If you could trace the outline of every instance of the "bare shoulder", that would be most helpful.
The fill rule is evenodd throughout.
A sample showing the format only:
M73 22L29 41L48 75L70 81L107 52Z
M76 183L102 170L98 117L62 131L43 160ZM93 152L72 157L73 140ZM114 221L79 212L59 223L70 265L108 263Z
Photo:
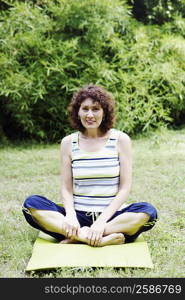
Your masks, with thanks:
M124 133L126 132L119 131L118 143L122 145L130 145L131 143L131 139L128 134Z
M130 155L131 153L131 139L128 134L125 133L121 131L119 131L118 142L118 151L120 154L127 153Z
M60 146L61 150L63 153L68 152L68 154L71 148L71 135L69 135L65 136L64 138L62 138Z
M64 145L72 143L71 142L71 135L72 134L68 135L62 138L61 143L62 146L66 146Z

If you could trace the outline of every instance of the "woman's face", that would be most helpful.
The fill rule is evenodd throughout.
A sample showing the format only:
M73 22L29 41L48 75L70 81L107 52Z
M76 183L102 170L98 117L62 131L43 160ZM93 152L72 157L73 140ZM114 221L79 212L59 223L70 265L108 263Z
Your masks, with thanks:
M78 115L84 128L89 129L98 129L102 121L104 113L103 109L99 103L97 102L92 102L94 101L90 98L87 98L82 102L79 110Z

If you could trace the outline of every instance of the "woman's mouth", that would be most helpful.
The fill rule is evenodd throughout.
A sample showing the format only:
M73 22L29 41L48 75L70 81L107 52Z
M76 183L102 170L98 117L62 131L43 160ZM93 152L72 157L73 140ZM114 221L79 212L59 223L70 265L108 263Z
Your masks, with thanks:
M86 120L86 123L90 125L91 125L96 121L90 120Z

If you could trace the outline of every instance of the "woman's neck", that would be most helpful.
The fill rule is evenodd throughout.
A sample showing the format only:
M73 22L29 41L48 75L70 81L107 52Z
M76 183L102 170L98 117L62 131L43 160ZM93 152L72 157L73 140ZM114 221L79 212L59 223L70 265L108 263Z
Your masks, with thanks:
M94 129L90 130L86 130L82 133L81 134L82 137L85 138L94 139L104 136L104 134L98 129Z

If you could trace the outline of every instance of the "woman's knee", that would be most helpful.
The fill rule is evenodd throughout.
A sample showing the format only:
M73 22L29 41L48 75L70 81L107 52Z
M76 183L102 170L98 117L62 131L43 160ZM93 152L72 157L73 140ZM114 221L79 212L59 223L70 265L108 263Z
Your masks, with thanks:
M42 209L47 205L47 201L48 201L45 197L37 195L32 195L28 197L27 197L24 202L23 204L23 208L29 209L30 210L31 208L36 209Z
M157 210L151 203L145 202L145 213L149 215L151 220L159 218L158 217Z
M33 208L37 205L35 205L38 200L36 196L35 198L35 195L30 195L32 196L27 197L24 202L23 206L28 209L29 208Z

